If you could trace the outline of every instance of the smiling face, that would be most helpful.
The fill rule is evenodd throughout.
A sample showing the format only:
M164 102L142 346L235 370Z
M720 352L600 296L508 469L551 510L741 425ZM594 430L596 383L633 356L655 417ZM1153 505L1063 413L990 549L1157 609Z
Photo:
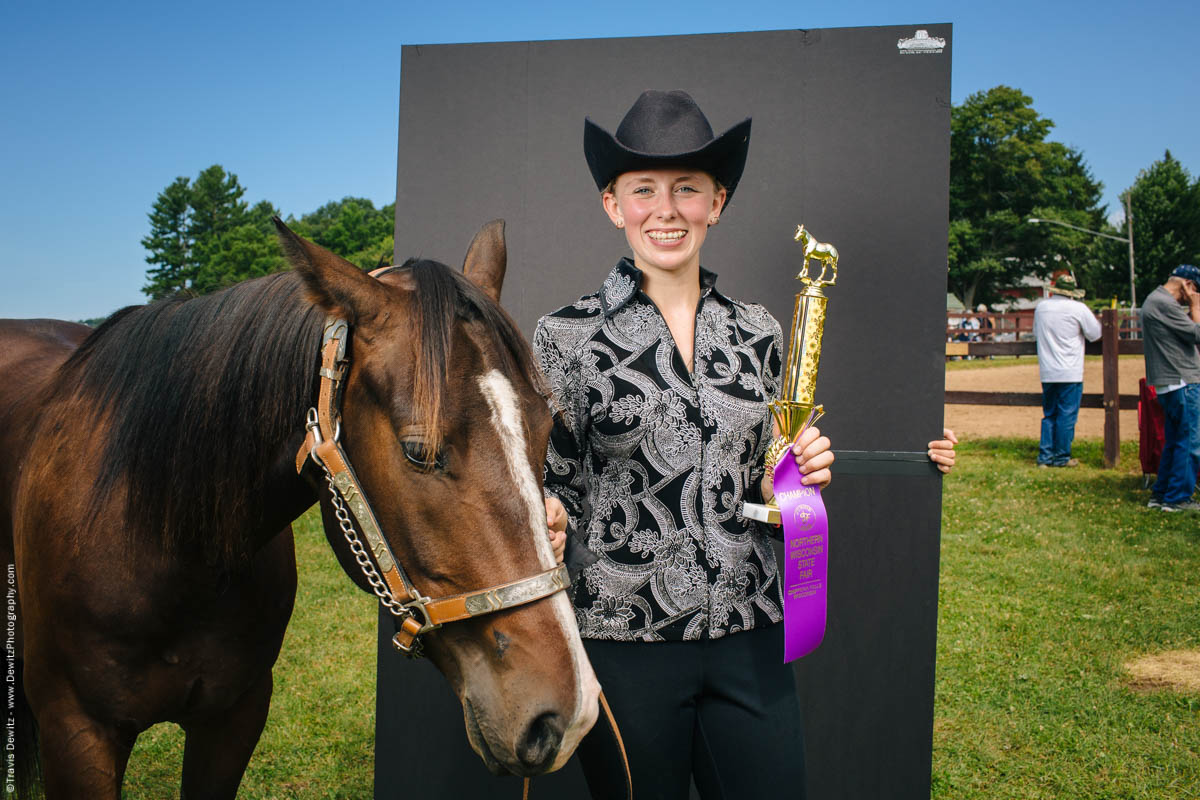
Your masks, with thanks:
M724 188L718 189L712 176L700 170L684 169L654 169L622 173L616 180L611 191L602 194L603 207L615 225L624 229L627 240L633 252L635 266L644 271L674 273L698 269L701 248L710 224L716 224L727 193Z

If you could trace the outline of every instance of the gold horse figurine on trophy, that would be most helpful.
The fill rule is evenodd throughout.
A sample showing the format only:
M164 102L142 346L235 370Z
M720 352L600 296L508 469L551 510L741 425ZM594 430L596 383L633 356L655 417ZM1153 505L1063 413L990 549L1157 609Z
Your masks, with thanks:
M796 279L807 281L811 280L812 284L833 286L836 282L838 261L839 255L837 249L831 244L819 242L806 230L804 224L799 224L793 239L801 243L803 248L803 257L802 268ZM816 259L821 265L821 272L815 280L809 278L809 259ZM826 280L825 275L828 268L832 274L830 279Z

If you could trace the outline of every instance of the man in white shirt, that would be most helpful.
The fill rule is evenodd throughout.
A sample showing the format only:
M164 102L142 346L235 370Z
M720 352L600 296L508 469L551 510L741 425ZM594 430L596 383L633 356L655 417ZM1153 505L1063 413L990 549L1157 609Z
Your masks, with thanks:
M1040 378L1043 390L1043 415L1037 464L1041 467L1076 467L1079 462L1070 455L1082 392L1084 343L1101 338L1101 326L1093 313L1077 299L1084 295L1072 274L1068 273L1058 277L1048 289L1051 295L1036 305L1034 316L1034 331L1036 336Z

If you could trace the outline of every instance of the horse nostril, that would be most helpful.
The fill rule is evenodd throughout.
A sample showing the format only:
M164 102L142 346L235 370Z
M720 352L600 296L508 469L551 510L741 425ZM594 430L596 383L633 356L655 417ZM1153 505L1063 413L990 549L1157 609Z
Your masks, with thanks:
M539 716L532 721L517 747L517 755L521 762L531 773L544 770L550 766L556 755L562 740L564 727L562 719L558 713L548 712Z

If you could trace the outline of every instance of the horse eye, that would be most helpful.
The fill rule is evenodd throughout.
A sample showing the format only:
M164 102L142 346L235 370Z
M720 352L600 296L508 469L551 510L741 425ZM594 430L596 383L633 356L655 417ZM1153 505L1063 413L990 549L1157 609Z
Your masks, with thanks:
M441 451L431 454L423 441L415 440L402 440L401 445L406 459L420 470L426 472L435 471L445 471L445 460L444 455Z

